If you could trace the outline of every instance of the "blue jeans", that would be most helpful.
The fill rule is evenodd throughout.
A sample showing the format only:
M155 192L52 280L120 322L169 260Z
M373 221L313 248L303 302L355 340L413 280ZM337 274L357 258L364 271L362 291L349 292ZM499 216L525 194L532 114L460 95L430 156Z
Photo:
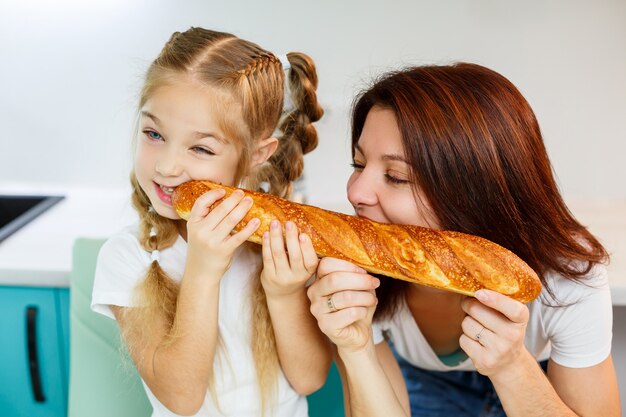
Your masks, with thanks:
M392 345L392 350L399 364L406 382L409 395L412 417L506 417L505 413L493 386L489 379L475 371L430 371L417 368L398 356ZM547 361L540 363L545 372Z

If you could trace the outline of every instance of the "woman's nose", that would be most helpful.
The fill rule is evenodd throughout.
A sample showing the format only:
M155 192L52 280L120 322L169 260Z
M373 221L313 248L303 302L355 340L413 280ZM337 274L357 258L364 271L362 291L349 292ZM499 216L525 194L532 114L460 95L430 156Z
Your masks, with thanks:
M155 170L162 176L179 176L183 171L181 162L179 156L175 150L166 150L159 157L156 162Z
M368 174L364 168L364 170L353 172L347 184L347 191L348 199L353 207L366 206L371 206L377 204L378 200L374 178L369 178Z

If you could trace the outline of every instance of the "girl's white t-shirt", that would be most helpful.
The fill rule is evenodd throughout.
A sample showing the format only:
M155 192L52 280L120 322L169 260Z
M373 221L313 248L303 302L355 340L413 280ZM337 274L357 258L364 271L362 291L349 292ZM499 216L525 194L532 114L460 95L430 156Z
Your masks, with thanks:
M556 303L544 288L538 298L528 304L530 316L525 336L525 345L529 352L539 361L550 359L562 366L573 368L581 368L593 366L607 358L611 351L612 329L612 306L607 271L605 265L596 265L588 275L580 283L566 279L556 274L548 274L546 280L558 300ZM375 344L381 343L384 339L383 331L393 343L399 355L416 367L432 371L477 370L469 357L455 366L449 366L443 363L432 349L418 327L404 299L403 302L392 318L373 323L373 339Z
M253 252L248 244L244 244L237 250L230 267L221 280L220 289L218 326L222 344L218 349L214 366L214 382L220 409L213 402L209 391L197 416L222 416L255 417L261 416L255 366L250 345L251 335L251 309L250 300L252 277L259 267L261 260L257 253ZM97 312L114 319L110 305L130 307L135 306L133 296L135 286L143 279L151 261L150 253L141 248L137 238L137 226L126 229L107 240L99 253L93 290L91 308ZM278 377L276 402L275 409L266 411L265 416L291 417L308 415L307 399L295 392L281 370ZM187 243L179 236L174 245L160 252L160 265L173 279L180 282L182 278L186 261ZM153 409L152 417L170 417L177 416L158 401L146 384L142 381Z

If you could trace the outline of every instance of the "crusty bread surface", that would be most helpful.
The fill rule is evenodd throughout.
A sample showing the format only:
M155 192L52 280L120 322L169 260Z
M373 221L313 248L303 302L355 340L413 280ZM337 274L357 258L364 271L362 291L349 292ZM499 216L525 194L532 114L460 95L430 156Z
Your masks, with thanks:
M541 283L536 273L522 260L510 251L484 238L457 232L436 230L415 226L378 223L364 218L342 214L307 205L297 203L265 193L243 190L253 201L253 206L235 229L240 231L252 218L259 218L262 224L248 240L260 244L264 232L269 231L270 222L275 219L283 223L289 220L295 223L301 233L306 233L311 239L316 252L321 257L334 257L351 262L370 272L427 286L473 296L476 290L486 288L502 293L522 302L528 302L536 298L541 290ZM177 187L172 198L173 206L181 218L188 220L195 200L210 189L221 188L226 189L226 196L230 195L236 188L205 181L190 181Z

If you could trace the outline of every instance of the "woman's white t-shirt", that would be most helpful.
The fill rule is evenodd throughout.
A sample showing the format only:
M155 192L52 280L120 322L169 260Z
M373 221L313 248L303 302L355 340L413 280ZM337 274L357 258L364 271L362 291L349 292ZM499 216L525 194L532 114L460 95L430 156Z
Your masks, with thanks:
M607 358L611 351L612 329L612 307L606 267L598 264L580 283L567 279L555 274L548 274L546 280L559 302L554 301L544 288L538 298L528 304L530 316L525 336L525 345L529 352L539 361L550 359L562 366L573 368L581 368L593 366ZM392 318L376 322L373 327L373 336L375 345L384 341L383 332L389 337L399 355L413 365L422 369L437 371L464 370L476 370L469 357L455 366L448 366L442 362L422 335L403 297L403 302Z
M256 372L250 345L251 335L251 314L250 297L252 277L260 265L260 257L245 243L237 251L229 269L221 279L220 290L218 326L222 344L218 349L214 366L214 382L220 409L213 402L209 391L197 416L220 416L257 417L261 414L259 410L259 394L256 379ZM141 248L137 238L137 227L126 229L107 240L99 253L91 304L93 310L114 319L110 306L133 307L134 303L133 295L135 286L144 278L151 260L150 253ZM276 404L273 415L268 409L265 416L291 417L308 415L307 399L295 392L281 371L278 378ZM180 236L172 247L160 251L160 265L168 275L178 282L182 279L186 260L187 244ZM144 386L153 409L153 417L177 416L159 402L144 382Z

